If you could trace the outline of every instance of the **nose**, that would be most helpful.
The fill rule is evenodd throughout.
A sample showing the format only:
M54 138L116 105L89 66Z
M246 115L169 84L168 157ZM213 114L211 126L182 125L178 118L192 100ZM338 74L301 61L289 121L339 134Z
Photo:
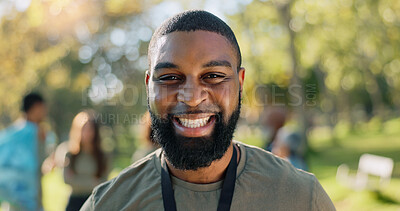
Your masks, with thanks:
M177 98L178 102L182 102L191 107L195 107L202 103L202 102L206 100L207 96L207 92L204 87L200 84L195 83L197 82L187 80L185 83L182 87L180 87Z

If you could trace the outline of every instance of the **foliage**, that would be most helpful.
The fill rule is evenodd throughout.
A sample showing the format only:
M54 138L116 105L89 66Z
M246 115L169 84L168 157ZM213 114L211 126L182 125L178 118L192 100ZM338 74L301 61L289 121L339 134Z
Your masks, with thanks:
M385 118L400 107L400 99L396 93L400 89L399 26L400 2L392 0L372 1L353 0L349 1L285 0L255 1L233 1L228 8L221 3L214 5L233 28L237 35L247 70L244 117L250 120L260 112L265 104L271 104L282 94L286 104L293 103L295 77L299 78L303 96L300 103L310 119L315 112L327 116L325 123L333 127L340 119L353 123L379 115ZM61 140L67 139L69 125L73 116L81 109L94 107L103 116L111 112L130 121L120 122L106 121L113 130L115 124L127 126L138 120L125 116L129 114L141 114L146 108L146 99L143 78L144 72L147 68L147 45L153 30L167 17L186 8L206 8L210 5L207 0L191 4L178 1L134 1L110 0L97 2L68 0L62 1L49 0L43 1L33 0L27 4L20 1L2 3L3 11L0 15L0 56L4 58L0 62L0 96L5 100L0 103L0 126L5 127L18 116L21 96L30 90L37 90L45 95L49 103L51 121ZM273 91L278 86L278 92Z
M237 32L244 57L244 64L248 69L246 82L247 92L262 84L276 84L287 89L293 84L292 78L297 74L303 82L303 91L306 97L302 104L305 110L319 111L329 116L330 125L334 125L340 120L344 120L354 123L358 121L363 121L377 115L387 118L400 107L399 100L396 94L399 71L399 37L400 33L399 24L400 5L398 1L365 1L361 0L347 1L290 0L254 1L246 7L242 13L232 16L231 22ZM317 94L317 104L313 106L306 106L308 89L307 85L317 86L318 91L310 94ZM295 59L291 58L291 38L294 43ZM270 90L266 93L271 99L264 101L270 103L275 94ZM290 100L291 92L284 92L286 98ZM286 15L289 15L288 28L284 20ZM290 67L294 61L297 66L297 70ZM290 11L285 14L285 7Z
M68 139L68 133L72 118L81 110L87 108L94 108L101 114L111 113L116 115L129 114L133 109L135 114L141 113L145 108L142 104L133 101L143 100L135 95L144 93L141 86L135 86L142 83L143 68L139 70L133 64L140 58L139 47L144 55L146 48L146 42L140 46L139 38L134 41L131 35L139 34L134 30L140 30L134 24L131 28L130 34L126 34L126 43L122 43L114 34L118 33L118 25L123 25L123 19L132 19L148 4L140 1L117 1L111 0L99 2L87 1L46 1L34 0L25 6L23 1L12 1L0 3L0 9L8 9L0 13L0 47L0 56L4 59L0 60L0 95L4 100L0 102L0 128L8 125L18 117L20 102L23 95L30 91L38 91L44 95L48 104L50 121L62 141ZM121 93L123 88L128 91L124 92L124 96L115 97L117 93ZM120 122L105 121L112 127ZM129 125L134 120L130 120L120 124ZM146 40L152 31L148 28ZM124 50L124 58L119 55ZM124 85L121 80L127 81ZM132 106L132 102L138 104Z

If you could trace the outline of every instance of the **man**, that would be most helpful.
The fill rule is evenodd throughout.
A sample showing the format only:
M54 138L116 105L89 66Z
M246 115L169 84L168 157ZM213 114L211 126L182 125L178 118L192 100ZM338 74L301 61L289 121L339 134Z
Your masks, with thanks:
M261 114L260 118L260 122L262 127L263 135L265 140L265 144L264 149L271 152L273 144L279 131L285 124L288 114L286 109L281 107L276 107L270 106L272 107L268 107L264 108L264 110Z
M38 126L41 121L45 118L47 110L43 99L39 94L33 93L24 96L22 110L25 118L16 121L13 125L0 132L0 200L4 200L10 203L10 210L37 210L41 209L40 196L40 179L38 155L38 147L39 141L43 141L45 138L44 132Z
M239 116L245 71L241 66L241 55L236 39L231 29L222 20L205 11L188 11L177 15L168 20L155 32L150 43L148 56L150 68L145 77L153 132L153 139L159 143L161 148L122 171L120 175L110 181L95 188L93 192L81 210L234 210L334 210L334 206L316 179L312 174L297 170L288 163L261 149L232 141L233 133Z

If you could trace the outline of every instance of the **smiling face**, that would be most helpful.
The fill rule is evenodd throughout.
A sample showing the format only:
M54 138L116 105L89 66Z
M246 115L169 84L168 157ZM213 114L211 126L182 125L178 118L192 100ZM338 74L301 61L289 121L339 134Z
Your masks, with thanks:
M214 161L218 157L223 155L230 143L239 113L240 92L242 88L245 69L237 70L238 62L234 49L225 37L213 32L203 31L192 31L190 32L173 32L163 36L158 39L155 47L152 51L150 69L146 76L146 81L149 106L156 138L165 151L167 157L173 165L179 168L179 164L174 164L171 157L178 156L168 152L166 148L174 141L173 148L179 148L180 154L179 160L189 160L188 156L192 155L197 157L207 151L214 151L219 147L222 155L214 155ZM221 136L229 139L221 146L216 146L222 142ZM202 167L210 164L209 160L207 164L198 164Z
M214 115L219 112L226 114L224 121L226 124L229 117L236 108L239 100L239 91L242 87L244 76L244 69L237 70L237 63L235 54L233 49L229 42L222 36L216 33L204 31L195 31L193 32L174 32L161 37L158 41L151 57L151 69L146 77L150 110L155 114L163 118L170 114L174 114L174 123L176 123L176 132L182 135L190 137L196 137L210 135L212 130L212 124L204 124L205 128L196 127L212 120Z

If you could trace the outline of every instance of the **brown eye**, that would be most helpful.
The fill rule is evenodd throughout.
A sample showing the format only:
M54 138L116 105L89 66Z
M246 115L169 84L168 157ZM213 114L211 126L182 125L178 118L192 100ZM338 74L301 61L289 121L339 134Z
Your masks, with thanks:
M203 78L208 79L223 78L224 76L223 75L215 74L209 74L207 75Z
M203 79L206 83L210 83L213 84L218 83L223 81L225 77L224 75L214 73L210 73L203 77Z
M159 83L168 85L177 84L181 82L182 80L182 78L180 76L176 75L163 75L158 78L158 81Z
M216 78L221 77L219 75L215 74L211 74L206 77L207 78Z
M159 77L161 78L158 80L163 80L167 81L174 80L178 80L180 79L176 76L167 76L163 77Z

